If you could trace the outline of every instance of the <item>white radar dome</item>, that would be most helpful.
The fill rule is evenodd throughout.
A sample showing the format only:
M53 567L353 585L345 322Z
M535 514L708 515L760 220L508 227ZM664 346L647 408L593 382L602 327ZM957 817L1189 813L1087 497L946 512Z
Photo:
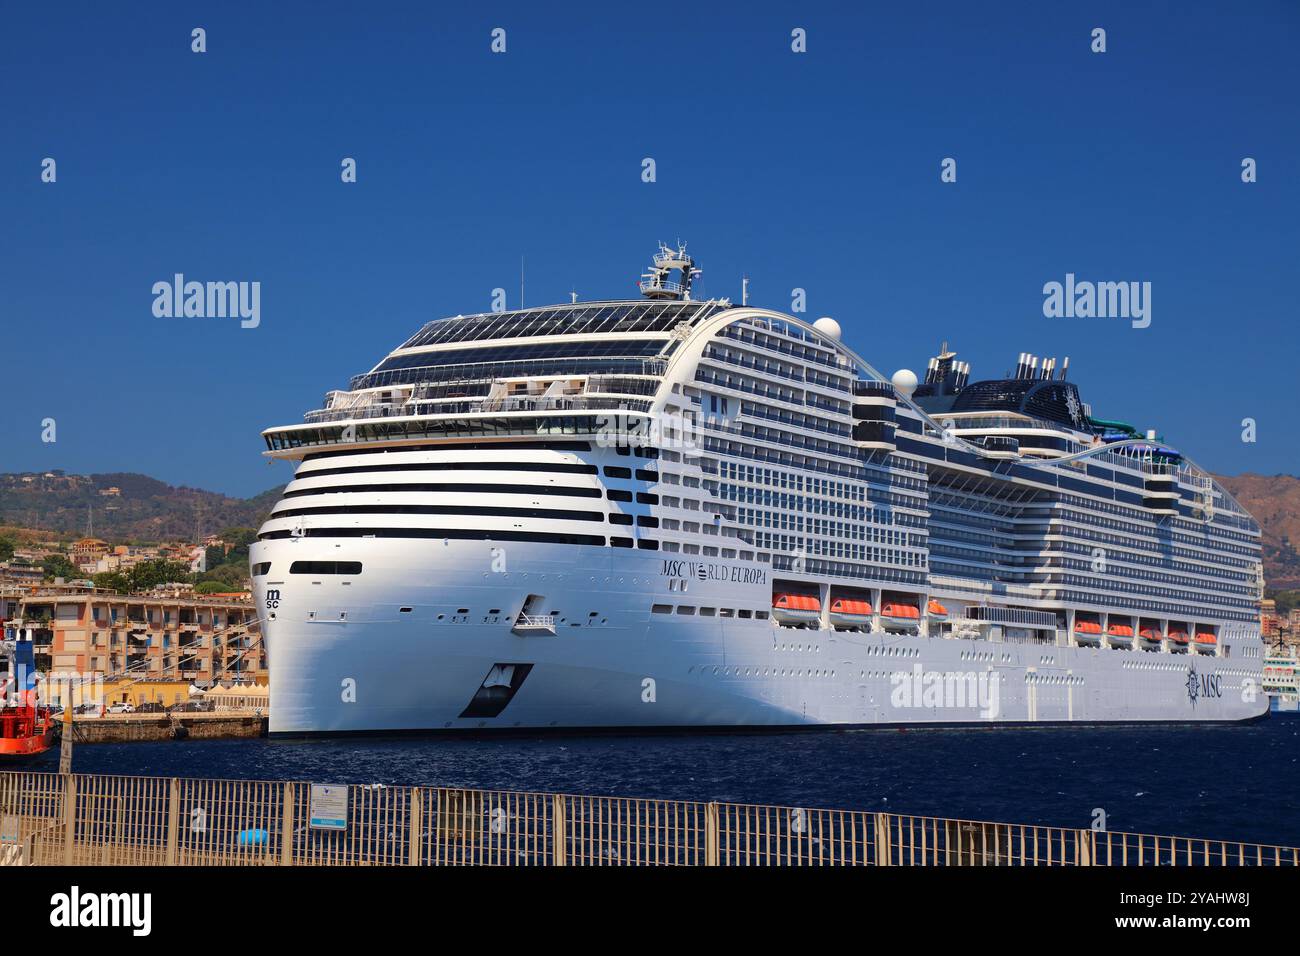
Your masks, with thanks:
M891 382L898 393L910 398L910 397L918 385L918 381L915 373L908 369L900 369L893 374Z
M830 339L839 340L842 334L842 330L840 324L832 318L828 317L824 317L817 319L814 323L814 329Z

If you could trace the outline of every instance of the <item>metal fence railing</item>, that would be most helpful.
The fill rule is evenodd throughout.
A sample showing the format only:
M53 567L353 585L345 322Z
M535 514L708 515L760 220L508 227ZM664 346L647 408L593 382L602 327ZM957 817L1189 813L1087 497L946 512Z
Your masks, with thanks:
M111 865L458 865L973 866L1300 866L1300 847L842 810L520 792L350 784L336 828L314 827L311 783L16 772L0 773L0 864Z

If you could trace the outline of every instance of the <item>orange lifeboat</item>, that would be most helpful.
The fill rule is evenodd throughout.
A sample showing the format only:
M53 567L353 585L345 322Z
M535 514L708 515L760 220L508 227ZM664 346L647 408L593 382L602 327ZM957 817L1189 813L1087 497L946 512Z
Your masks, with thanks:
M1133 641L1134 633L1131 625L1120 623L1110 623L1107 629L1107 637L1112 647L1131 648Z
M883 603L881 614L888 623L901 626L915 626L919 624L920 618L920 611L918 605L905 601L892 601Z
M829 617L832 625L844 629L865 629L870 626L873 610L871 603L865 600L846 598L835 598L830 605Z
M928 616L933 620L944 621L948 619L948 611L946 607L936 600L929 600L927 607Z
M1089 646L1100 646L1102 630L1099 620L1076 617L1075 628L1074 627L1076 643Z
M1198 653L1205 654L1215 654L1217 646L1217 638L1214 633L1206 631L1198 631L1195 636L1194 644Z
M1177 653L1186 653L1188 649L1189 639L1187 632L1181 629L1171 629L1168 634L1171 650Z
M788 626L816 626L820 620L821 605L818 596L790 593L778 593L773 596L772 616L781 624Z
M1158 649L1163 639L1163 635L1158 626L1147 625L1141 627L1139 633L1139 637L1143 646L1149 649Z

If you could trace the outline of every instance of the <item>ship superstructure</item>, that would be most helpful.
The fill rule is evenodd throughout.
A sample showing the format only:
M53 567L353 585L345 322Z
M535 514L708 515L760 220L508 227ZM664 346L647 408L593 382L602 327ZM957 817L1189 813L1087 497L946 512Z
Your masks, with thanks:
M1155 435L1094 417L1062 365L1023 353L1009 377L978 381L945 345L923 376L883 376L841 340L839 324L690 296L698 267L682 246L662 248L640 283L643 298L460 316L430 322L298 424L267 429L267 455L301 462L253 548L252 571L270 657L272 732L941 724L981 722L1237 721L1262 716L1259 526L1212 477Z

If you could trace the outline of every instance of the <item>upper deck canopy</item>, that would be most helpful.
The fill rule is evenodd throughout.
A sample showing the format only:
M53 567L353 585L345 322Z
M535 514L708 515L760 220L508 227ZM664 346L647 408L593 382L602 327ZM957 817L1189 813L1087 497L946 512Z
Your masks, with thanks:
M679 325L695 325L723 306L716 302L690 302L638 301L585 303L499 313L486 313L441 319L430 322L368 372L354 377L349 384L350 391L397 385L417 385L454 380L485 380L500 376L558 374L581 372L637 374L656 367L652 361L669 353L678 340L673 333Z
M717 303L661 301L609 301L552 306L544 308L443 318L429 322L395 351L464 342L560 335L577 335L611 333L645 333L668 332L680 323L699 321L717 309Z

